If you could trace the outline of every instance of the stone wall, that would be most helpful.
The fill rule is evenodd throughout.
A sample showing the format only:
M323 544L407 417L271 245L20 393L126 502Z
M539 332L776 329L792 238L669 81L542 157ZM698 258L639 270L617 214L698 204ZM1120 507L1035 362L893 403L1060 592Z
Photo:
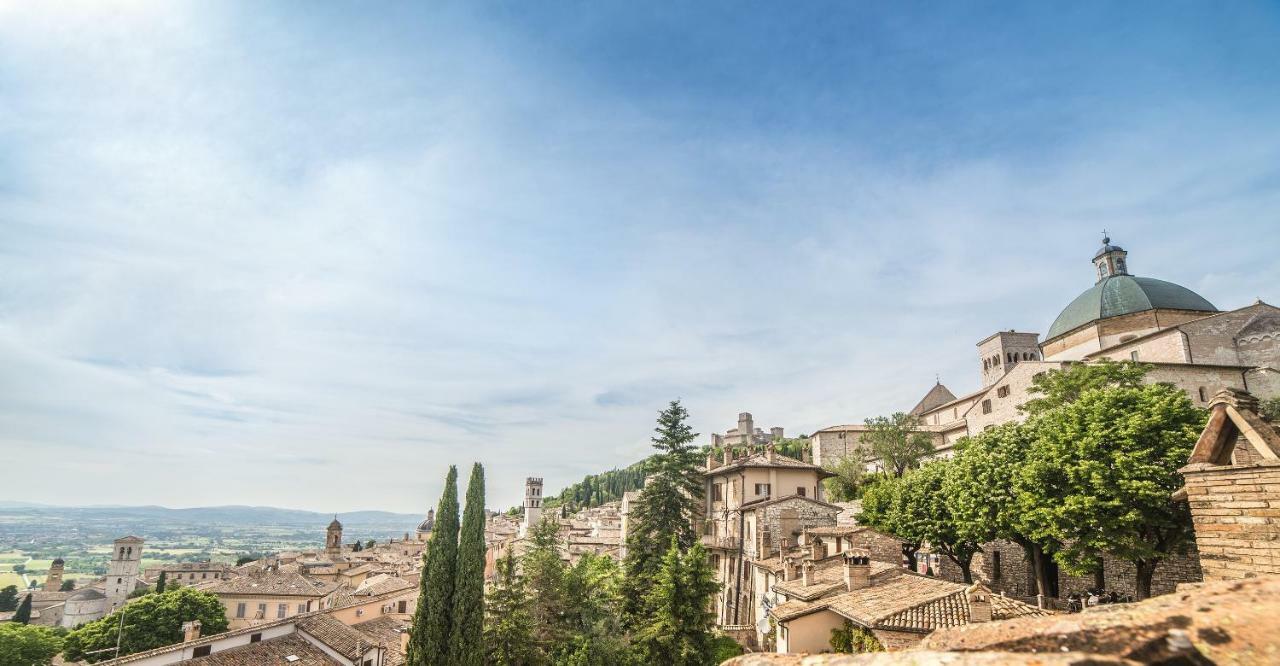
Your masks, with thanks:
M762 559L778 554L781 538L786 537L791 544L796 544L798 535L804 528L832 526L836 525L836 515L841 511L838 507L796 498L781 500L756 511L760 525L756 545L759 549L755 554L755 559Z
M1206 580L1238 579L1264 573L1280 573L1280 461L1262 460L1253 464L1218 466L1206 464L1195 464L1183 469L1188 500L1193 514L1201 564Z

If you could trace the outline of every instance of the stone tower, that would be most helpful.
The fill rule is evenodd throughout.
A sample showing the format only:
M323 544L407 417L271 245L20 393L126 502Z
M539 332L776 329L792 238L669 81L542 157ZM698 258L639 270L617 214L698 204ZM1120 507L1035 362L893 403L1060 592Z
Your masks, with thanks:
M335 558L341 556L342 546L342 537L343 525L337 520L336 515L327 528L325 552L328 557Z
M753 443L754 427L754 423L752 414L747 412L743 412L738 415L737 433L740 438L739 444L743 446L749 446Z
M526 535L530 527L536 524L541 519L542 501L543 479L539 477L528 477L526 480L524 506L524 517L520 532L521 536Z
M977 346L982 366L983 387L990 386L1021 361L1041 360L1041 354L1037 334L1012 331L998 332L979 342Z
M1096 268L1097 282L1100 282L1107 278L1119 275L1129 275L1126 263L1127 252L1120 247L1111 245L1111 238L1104 236L1104 244L1094 257L1093 262Z
M65 561L60 557L53 560L50 567L44 583L44 590L47 592L56 592L60 590L63 580Z
M141 538L134 536L126 536L114 541L112 558L109 564L106 579L106 596L109 606L108 613L120 608L134 588L140 571L141 556L144 542Z

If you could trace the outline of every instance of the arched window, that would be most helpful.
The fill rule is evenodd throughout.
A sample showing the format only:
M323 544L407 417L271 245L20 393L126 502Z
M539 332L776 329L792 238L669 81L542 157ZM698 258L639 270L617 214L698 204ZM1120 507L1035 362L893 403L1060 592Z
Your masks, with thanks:
M126 548L122 547L120 549L119 558L122 559L125 557L125 549Z

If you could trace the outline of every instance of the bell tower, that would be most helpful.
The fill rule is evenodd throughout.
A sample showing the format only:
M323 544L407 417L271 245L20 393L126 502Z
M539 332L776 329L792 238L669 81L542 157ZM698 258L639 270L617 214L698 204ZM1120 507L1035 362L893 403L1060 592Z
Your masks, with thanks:
M1093 259L1097 275L1097 282L1101 282L1107 278L1119 275L1128 275L1126 258L1128 253L1121 247L1111 245L1111 240L1104 232L1103 245Z
M106 579L106 596L110 605L108 612L113 611L123 606L128 596L134 589L140 568L143 540L135 536L128 536L114 540L112 558L109 563Z
M337 519L335 514L334 518L327 528L325 552L327 556L332 558L341 556L342 546L342 536L343 526Z
M543 479L539 477L528 477L526 483L524 506L524 518L520 530L521 536L526 535L530 527L537 524L541 518Z

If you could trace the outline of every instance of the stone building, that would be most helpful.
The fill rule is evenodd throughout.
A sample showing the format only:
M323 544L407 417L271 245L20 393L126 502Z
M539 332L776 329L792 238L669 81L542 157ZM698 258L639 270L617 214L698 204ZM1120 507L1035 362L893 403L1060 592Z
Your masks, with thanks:
M958 397L939 381L910 412L920 420L920 429L930 435L939 456L949 456L956 441L1000 424L1025 418L1017 408L1031 398L1032 381L1041 373L1064 368L1068 363L1132 360L1153 366L1147 381L1171 383L1183 389L1196 405L1207 406L1210 398L1222 389L1245 390L1264 398L1280 395L1280 309L1260 301L1235 310L1222 311L1192 290L1167 281L1130 275L1126 251L1106 239L1092 261L1096 283L1068 303L1051 325L1041 343L1034 333L1010 331L993 334L978 343L981 389ZM860 446L867 427L857 424L820 428L811 438L815 462L828 467Z
M799 574L789 571L790 577L773 587L784 600L768 612L776 629L772 637L776 652L816 653L829 651L832 631L841 628L848 622L871 633L887 651L913 648L935 630L975 623L1049 614L1037 607L994 593L982 583L967 585L920 575L873 560L868 552L853 550L840 555L804 560L799 565Z
M738 415L737 427L730 429L723 434L711 433L711 445L717 449L726 445L744 447L759 446L784 439L784 427L772 427L768 433L759 428L755 427L752 414L748 412L743 412Z
M726 447L719 457L709 456L704 470L705 492L703 543L710 551L712 563L722 588L716 599L717 622L725 626L748 626L758 621L757 602L764 590L756 590L752 562L769 558L795 543L806 528L835 525L840 508L824 501L822 481L833 475L815 465L776 453L770 444L761 452L737 453Z
M338 520L335 515L333 520L328 526L326 532L326 538L325 553L330 557L341 557L342 553L342 540L343 526Z
M1234 579L1280 573L1280 432L1257 413L1257 399L1243 391L1223 390L1212 398L1210 420L1193 450L1188 465L1181 469L1186 485L1176 496L1189 502L1194 524L1201 565L1206 580Z

